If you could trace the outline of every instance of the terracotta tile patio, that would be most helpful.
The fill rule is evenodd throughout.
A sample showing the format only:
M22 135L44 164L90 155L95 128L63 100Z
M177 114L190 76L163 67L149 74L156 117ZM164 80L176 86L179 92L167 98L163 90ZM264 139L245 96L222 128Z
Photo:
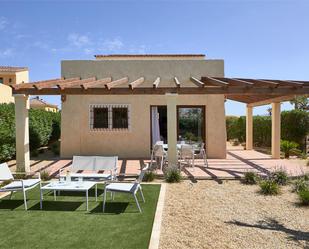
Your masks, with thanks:
M292 176L302 175L305 172L309 172L309 167L305 166L305 161L296 159L282 160L284 159L279 160L271 159L270 156L253 150L249 151L241 150L243 149L237 147L235 148L228 148L226 159L208 159L208 167L203 166L203 160L199 159L195 160L195 168L183 166L183 176L196 180L205 179L212 179L216 180L229 179L237 179L243 176L244 173L248 171L254 171L265 174L278 168L283 168ZM70 166L72 160L60 159L50 159L46 160L31 160L31 172L46 171L53 177L58 178L58 173L60 168L65 168ZM137 175L144 164L151 161L148 159L140 159L136 160L128 159L120 159L118 162L118 171L119 175L125 177ZM15 161L10 161L9 164L12 171L14 171L16 167ZM157 169L157 174L162 176L163 172Z

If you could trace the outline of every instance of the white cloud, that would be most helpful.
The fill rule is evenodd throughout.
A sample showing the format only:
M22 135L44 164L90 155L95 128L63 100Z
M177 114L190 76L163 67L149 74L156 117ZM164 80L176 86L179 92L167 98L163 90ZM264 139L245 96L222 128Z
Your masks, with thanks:
M13 49L11 48L6 48L8 49L0 50L0 57L11 57L14 53Z
M90 44L91 44L91 42L88 36L86 35L81 35L77 33L72 33L68 35L68 38L67 38L70 44L75 46L77 47L81 47L86 46Z
M99 46L99 50L104 51L113 51L122 50L120 49L124 48L124 43L118 38L114 38L112 39L108 39L103 41Z
M8 21L5 17L0 17L0 30L1 30L5 29L9 22Z

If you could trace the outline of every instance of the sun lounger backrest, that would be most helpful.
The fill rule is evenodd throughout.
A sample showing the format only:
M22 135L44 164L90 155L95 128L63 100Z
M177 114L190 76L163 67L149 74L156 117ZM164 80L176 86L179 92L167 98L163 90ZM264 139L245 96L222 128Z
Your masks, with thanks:
M94 171L95 169L95 157L93 156L73 156L73 160L71 168L73 171L86 170L90 170Z
M9 168L7 163L3 163L1 164L0 165L0 179L1 181L6 180L11 180L11 179L13 180L14 178Z
M108 170L115 171L117 169L118 157L116 156L102 157L104 156L96 156L95 159L95 170L99 171L100 170Z

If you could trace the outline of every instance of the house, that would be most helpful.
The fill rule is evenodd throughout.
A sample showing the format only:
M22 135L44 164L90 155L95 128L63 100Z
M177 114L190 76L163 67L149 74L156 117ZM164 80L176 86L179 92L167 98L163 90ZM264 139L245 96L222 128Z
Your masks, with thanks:
M53 104L48 103L42 99L38 98L40 97L38 95L37 97L30 99L30 108L34 109L38 109L47 111L52 112L58 112L58 106Z
M23 67L22 67L0 66L0 104L3 103L10 103L14 102L14 98L12 95L12 90L9 86L13 84L25 83L28 82L29 78L28 72L28 68L24 67Z
M163 141L168 144L168 164L172 165L177 163L177 141L184 141L190 143L205 144L208 157L220 159L226 158L226 143L225 100L230 99L247 104L246 135L246 149L250 150L253 146L253 107L272 103L272 158L280 158L280 103L290 99L297 95L309 94L309 81L230 78L224 76L224 61L220 59L208 59L202 54L189 54L157 55L96 55L94 60L66 60L61 62L61 78L41 81L11 86L15 95L16 107L16 134L17 166L20 170L30 170L29 147L28 114L27 108L29 95L56 95L61 96L62 103L61 120L61 157L70 158L74 155L116 155L122 158L150 158L151 148L156 141Z

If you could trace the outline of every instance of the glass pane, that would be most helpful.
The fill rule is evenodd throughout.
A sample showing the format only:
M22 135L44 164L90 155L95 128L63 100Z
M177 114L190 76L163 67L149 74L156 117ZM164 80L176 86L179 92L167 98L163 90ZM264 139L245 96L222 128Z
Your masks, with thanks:
M3 78L0 78L0 84L3 84Z
M106 107L104 108L94 108L93 111L93 128L108 128L108 108Z
M113 124L113 128L128 128L128 109L126 108L114 107L112 110Z
M204 109L201 107L180 107L182 108L178 108L178 140L190 144L199 144L203 142L204 140Z

